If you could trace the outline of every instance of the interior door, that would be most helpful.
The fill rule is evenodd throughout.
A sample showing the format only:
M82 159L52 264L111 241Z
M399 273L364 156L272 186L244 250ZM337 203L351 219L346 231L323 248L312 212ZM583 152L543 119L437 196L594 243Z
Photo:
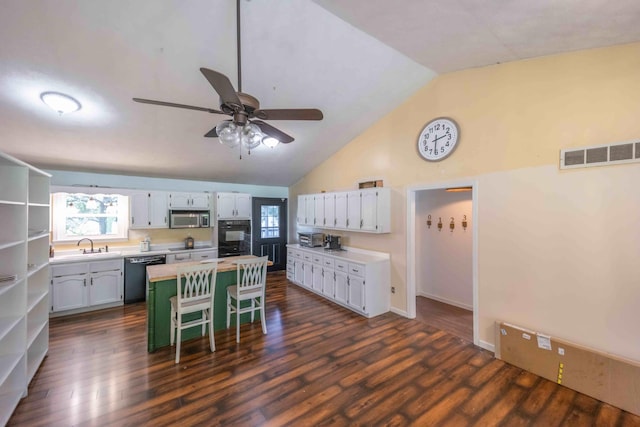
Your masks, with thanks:
M287 199L283 198L266 198L252 197L252 225L253 255L258 256L268 256L273 265L268 268L268 271L273 271L284 270L286 266L287 221Z

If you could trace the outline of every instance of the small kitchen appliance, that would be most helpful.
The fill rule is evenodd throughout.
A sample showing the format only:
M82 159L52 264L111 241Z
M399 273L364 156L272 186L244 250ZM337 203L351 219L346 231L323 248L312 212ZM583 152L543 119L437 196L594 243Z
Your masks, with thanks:
M342 250L341 243L341 236L335 235L327 235L325 239L325 249L332 250Z
M324 235L321 233L313 233L309 232L307 233L298 233L298 238L300 246L307 247L323 247Z
M170 228L174 229L183 228L208 228L210 225L210 212L194 211L186 211L172 210L170 213Z

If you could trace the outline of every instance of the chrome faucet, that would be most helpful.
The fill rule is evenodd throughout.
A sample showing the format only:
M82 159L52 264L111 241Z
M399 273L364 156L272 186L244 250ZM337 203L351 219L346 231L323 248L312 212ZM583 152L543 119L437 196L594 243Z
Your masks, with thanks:
M81 238L77 243L77 245L78 247L83 240L88 240L91 244L91 248L89 253L94 253L94 249L93 242L91 239L87 238ZM86 249L83 249L83 254L85 254L87 253Z

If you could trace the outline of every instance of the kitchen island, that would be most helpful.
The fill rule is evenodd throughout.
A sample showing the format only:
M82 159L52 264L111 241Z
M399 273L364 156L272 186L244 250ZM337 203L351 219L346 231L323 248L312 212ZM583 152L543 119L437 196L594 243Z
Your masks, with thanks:
M176 295L176 280L177 276L176 269L180 267L195 265L201 265L201 261L172 264L165 264L151 265L147 267L147 330L148 352L152 352L159 348L170 345L170 298ZM217 265L217 273L214 300L214 330L226 329L226 287L236 284L236 266L233 262L240 259L255 258L253 255L221 258ZM195 327L183 331L182 336L183 341L201 336L201 327ZM250 321L250 313L241 316L241 324ZM235 318L232 318L232 325L235 326Z

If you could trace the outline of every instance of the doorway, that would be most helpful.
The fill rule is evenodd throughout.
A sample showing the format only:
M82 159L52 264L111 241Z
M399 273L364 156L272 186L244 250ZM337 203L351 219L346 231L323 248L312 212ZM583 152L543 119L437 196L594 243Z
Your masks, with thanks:
M428 323L466 339L471 339L478 346L477 276L477 231L475 226L477 213L477 184L474 180L409 188L407 194L407 316L411 318L426 319ZM446 190L463 188L468 191L448 192Z
M253 197L252 200L252 251L254 256L268 256L269 260L273 262L273 265L268 267L268 271L277 271L286 269L287 220L287 198L265 198Z

